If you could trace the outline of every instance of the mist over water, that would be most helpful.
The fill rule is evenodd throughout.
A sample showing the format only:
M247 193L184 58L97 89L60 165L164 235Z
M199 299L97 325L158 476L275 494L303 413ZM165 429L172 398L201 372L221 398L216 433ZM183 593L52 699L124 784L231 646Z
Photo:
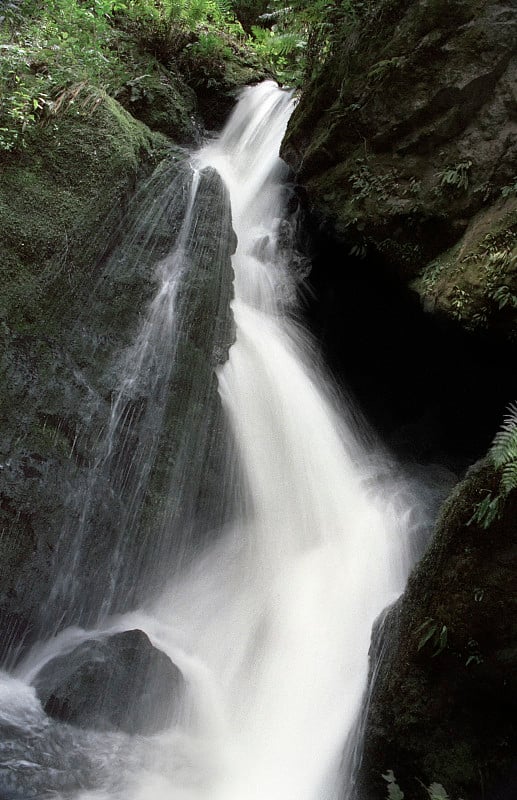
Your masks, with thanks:
M297 321L296 299L298 278L282 242L286 209L286 168L277 153L294 104L291 95L270 82L245 90L223 133L193 157L194 169L216 168L229 191L238 246L233 258L235 298L232 303L237 335L228 360L218 371L219 392L235 446L232 522L213 534L211 543L164 586L159 596L140 610L104 621L96 634L139 628L179 666L189 686L169 731L148 738L78 732L74 747L97 764L97 788L74 796L81 798L143 800L340 800L351 792L353 736L366 687L371 626L383 609L401 593L414 555L414 538L425 523L424 513L392 462L375 442L352 409L343 409L318 363L313 346ZM92 633L70 628L31 652L14 677L4 676L0 689L20 700L11 713L20 726L42 714L28 684L54 654L66 652ZM169 284L152 306L147 342L170 328L176 285ZM113 427L122 410L121 399L114 404Z

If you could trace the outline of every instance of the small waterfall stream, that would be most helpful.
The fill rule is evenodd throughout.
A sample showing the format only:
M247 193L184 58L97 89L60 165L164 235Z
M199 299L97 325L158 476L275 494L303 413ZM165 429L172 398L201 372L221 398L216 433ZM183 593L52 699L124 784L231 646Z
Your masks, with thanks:
M50 776L30 797L49 796L136 800L333 800L352 796L354 734L366 686L371 628L379 613L402 591L411 563L412 539L425 515L397 471L352 409L343 409L319 364L311 342L297 321L297 277L282 241L286 211L285 168L277 153L294 104L291 95L268 82L245 91L221 136L192 157L195 175L210 167L218 171L228 189L238 244L233 260L236 339L227 362L218 371L219 393L235 448L233 465L222 478L232 475L232 509L225 524L140 609L117 616L99 615L95 634L139 628L179 666L189 688L171 729L151 737L77 731L61 724L67 735L52 733L55 757L61 770L77 771L76 783L58 791ZM167 274L129 355L126 375L114 403L99 470L110 461L117 427L128 411L124 403L150 346L173 338L174 305L184 268L182 232L173 255L181 263ZM33 739L49 737L49 727L28 683L53 656L92 636L92 631L72 627L32 651L12 676L1 677L0 696L12 699L2 722L31 730ZM134 505L125 510L133 529L146 486L128 473ZM116 592L121 570L120 557L108 593ZM141 468L151 452L149 443L136 454ZM80 769L70 764L70 752L85 759ZM15 771L23 759L13 751L10 764ZM160 525L167 532L173 517L165 515ZM58 590L64 597L72 569ZM112 603L108 596L102 610L111 613ZM83 776L95 771L95 782Z

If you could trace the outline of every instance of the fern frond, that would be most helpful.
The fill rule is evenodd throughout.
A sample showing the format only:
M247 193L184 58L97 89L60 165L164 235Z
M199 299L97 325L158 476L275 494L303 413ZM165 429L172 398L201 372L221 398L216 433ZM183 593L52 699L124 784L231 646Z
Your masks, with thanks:
M517 459L510 461L504 465L501 482L501 486L506 495L507 494L517 487Z
M295 33L285 33L277 36L274 40L274 50L278 56L286 56L303 46L304 42L302 38Z
M517 461L517 403L513 403L509 406L501 428L496 435L490 452L494 463L497 468L501 468L513 461Z

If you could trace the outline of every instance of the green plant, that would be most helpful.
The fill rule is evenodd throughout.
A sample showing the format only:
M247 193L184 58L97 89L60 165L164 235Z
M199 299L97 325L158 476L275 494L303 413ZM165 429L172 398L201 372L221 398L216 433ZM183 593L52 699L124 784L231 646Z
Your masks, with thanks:
M501 471L501 489L505 495L517 488L517 403L512 403L509 407L501 428L496 435L490 453L495 466Z
M517 297L507 285L502 285L488 292L488 298L494 302L499 310L501 310L507 307L517 309Z
M473 664L478 665L482 664L484 660L482 655L480 651L479 644L476 639L470 639L468 643L468 648L469 654L466 659L465 666L468 667ZM485 591L481 589L477 589L475 593L474 598L476 602L481 602L481 600L476 598L482 597Z
M0 149L11 150L24 146L26 138L47 113L53 113L53 99L65 88L74 84L89 83L107 90L119 81L124 69L117 52L113 47L114 37L112 17L126 8L125 4L116 0L93 0L83 3L76 3L71 0L55 0L42 4L27 0L19 6L19 12L8 26L5 20L0 26Z
M382 777L387 783L387 800L404 800L405 794L400 788L397 782L392 770L388 770L387 773L382 775Z
M480 524L483 528L488 529L494 520L498 518L501 512L504 498L500 494L493 495L491 490L485 490L485 497L476 506L473 514L466 525L476 524Z
M449 795L441 784L437 783L432 783L426 790L429 796L430 800L450 800Z
M387 800L404 800L405 794L400 788L397 782L394 774L392 770L388 770L388 772L381 777L387 782ZM449 796L442 784L435 782L431 783L427 788L420 780L417 779L423 788L427 793L430 800L450 800Z
M467 291L455 284L452 288L450 303L453 317L458 320L462 320L467 306L470 299Z
M125 97L129 103L144 99L151 100L149 90L165 66L195 88L220 82L225 72L225 60L241 53L246 37L235 17L231 0L79 0L49 0L43 4L40 0L8 0L0 17L0 153L21 149L40 124L56 113L90 113L90 105L84 102L88 92L104 92L112 96ZM80 86L81 100L75 93Z
M504 186L501 190L501 195L505 198L509 197L513 195L517 195L517 177L515 177L512 184Z
M472 161L467 160L458 163L452 166L447 167L442 171L436 173L441 187L450 187L462 190L467 190L469 183L469 172L472 166Z
M476 523L487 529L500 515L506 499L509 493L517 489L517 403L512 403L508 408L502 425L495 437L489 453L491 460L500 474L499 492L495 493L491 490L485 490L485 497L478 503L472 516L467 524Z
M369 71L367 75L368 79L379 82L383 80L394 70L401 69L407 62L407 57L403 56L378 61Z
M422 650L429 643L433 650L432 657L436 657L444 650L447 645L448 634L448 630L446 625L440 623L433 618L428 618L416 629L416 633L420 634L417 647L418 651Z
M353 202L357 203L368 198L372 198L376 200L387 201L395 188L397 187L397 175L393 169L383 174L377 174L372 172L366 160L359 157L356 161L358 168L357 172L353 173L348 179L354 190Z
M261 14L251 27L254 48L264 64L272 70L280 82L299 87L325 65L334 50L341 51L343 34L355 24L357 7L361 6L360 0L293 0L288 4L283 0L270 0L267 12Z
M225 68L224 66L225 58L231 56L231 50L215 33L207 32L200 34L197 41L187 45L181 56L179 63L184 74L188 76L190 84L195 87L205 87L209 89L217 85L223 80Z

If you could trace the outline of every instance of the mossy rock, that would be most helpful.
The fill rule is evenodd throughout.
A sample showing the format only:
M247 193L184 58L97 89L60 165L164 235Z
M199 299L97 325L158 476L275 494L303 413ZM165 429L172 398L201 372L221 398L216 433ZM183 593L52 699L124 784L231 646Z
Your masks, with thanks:
M192 144L199 139L199 131L195 119L197 111L197 102L193 90L181 80L179 75L156 64L151 73L142 75L128 81L116 95L118 100L134 117L142 122L152 130L160 132L180 144Z
M383 800L386 790L381 775L392 768L404 793L415 800L429 797L423 787L437 781L455 798L508 797L514 782L514 757L517 746L517 615L515 522L517 511L517 491L510 493L503 502L500 515L485 527L477 520L476 510L489 492L498 493L500 477L488 458L473 466L463 482L457 485L445 504L430 548L411 576L405 593L378 627L372 651L373 686L365 727L365 746L360 777L367 798Z
M0 551L3 566L0 590L0 616L15 620L19 636L26 635L47 598L55 548L70 495L84 487L88 479L88 437L78 437L92 423L92 415L104 425L110 406L100 382L102 359L94 366L91 327L98 338L103 338L106 356L122 344L152 288L154 278L142 268L140 277L120 270L120 280L102 288L101 297L95 289L102 276L109 253L123 229L121 222L138 187L165 156L174 162L174 151L167 140L130 116L114 99L95 92L71 105L67 112L30 131L24 149L16 154L3 154L0 182L0 237L4 248L1 266L2 296L0 303L0 501L3 533ZM112 326L105 324L106 306L118 309ZM71 508L72 526L78 522ZM129 285L125 298L118 295Z
M511 197L500 201L477 215L473 218L460 242L431 262L411 284L421 298L425 309L460 321L462 325L473 330L483 330L488 328L514 340L517 336L517 198Z
M517 78L516 40L517 18L504 0L420 0L410 3L397 0L360 4L355 26L347 22L335 30L328 60L307 86L290 121L281 154L294 169L309 210L319 226L323 225L345 250L381 261L389 272L409 285L439 259L442 266L449 263L450 249L461 241L471 223L489 206L497 207L503 189L514 182L517 142L513 128L514 85ZM485 315L487 330L510 332L509 298L502 312L484 314L482 302L462 303L467 287L457 281L453 256L450 280L442 269L444 279L455 292L449 298L446 287L426 305L431 310L451 316L464 327L474 328Z
M69 302L62 303L64 289L92 283L96 279L91 271L96 258L103 245L102 235L115 227L138 183L166 153L169 147L165 139L134 119L112 98L102 95L92 111L70 109L67 113L32 131L25 149L18 154L3 154L0 184L0 236L4 250L0 272L3 289L0 304L0 317L17 330L52 330L53 304L59 306L57 323L63 325L62 313L68 314Z

